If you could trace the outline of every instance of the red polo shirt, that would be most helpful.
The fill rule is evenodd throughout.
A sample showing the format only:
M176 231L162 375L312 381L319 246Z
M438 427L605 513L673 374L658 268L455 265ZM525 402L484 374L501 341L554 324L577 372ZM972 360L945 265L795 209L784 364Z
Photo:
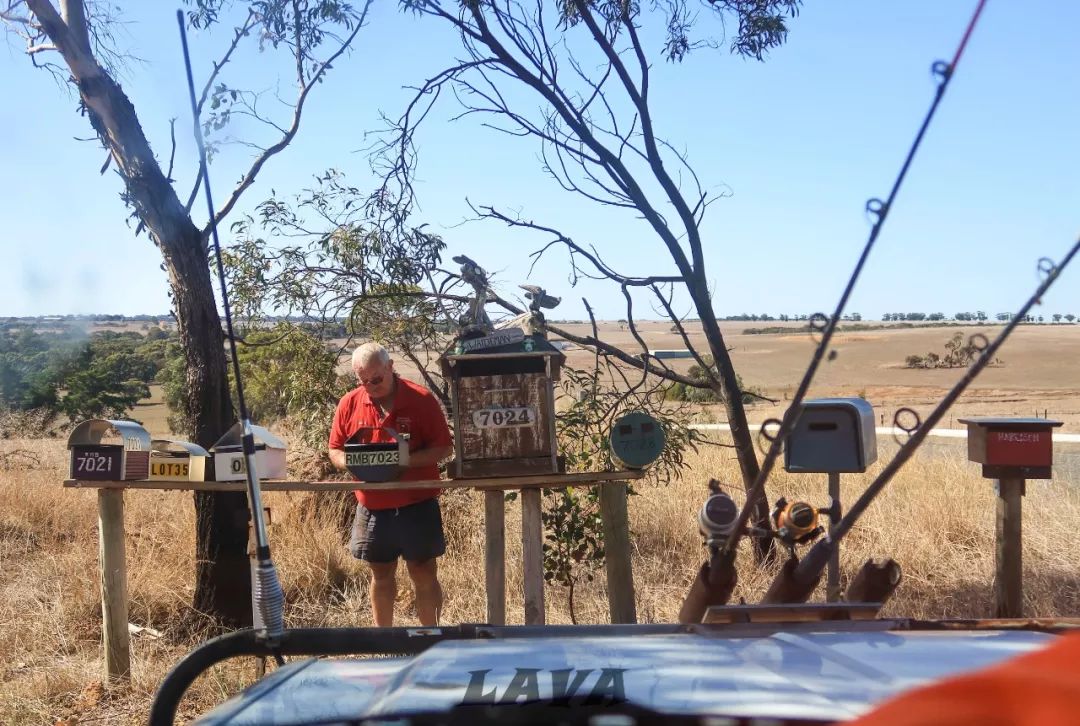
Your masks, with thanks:
M358 387L344 396L338 404L329 436L329 448L340 449L363 427L385 427L410 436L409 451L452 445L452 440L445 416L438 400L430 391L395 374L396 387L392 409L382 419L364 387ZM419 502L440 495L441 489L404 488L389 490L355 490L356 499L370 510L396 508ZM438 466L433 464L425 467L410 467L401 476L401 481L435 480L440 478ZM392 443L392 437L384 431L362 432L363 442Z

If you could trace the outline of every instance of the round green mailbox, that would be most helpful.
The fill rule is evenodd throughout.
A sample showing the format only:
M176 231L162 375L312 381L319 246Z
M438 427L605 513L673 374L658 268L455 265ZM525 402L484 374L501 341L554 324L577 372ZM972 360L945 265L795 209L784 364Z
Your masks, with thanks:
M635 411L622 416L613 423L609 438L612 459L619 465L627 469L641 469L656 461L660 456L664 447L665 439L662 426L655 418L643 412Z

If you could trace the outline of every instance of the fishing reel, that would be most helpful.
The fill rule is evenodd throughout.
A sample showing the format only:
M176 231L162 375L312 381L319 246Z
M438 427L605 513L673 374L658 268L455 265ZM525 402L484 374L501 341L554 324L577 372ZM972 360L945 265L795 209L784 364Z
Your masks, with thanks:
M785 498L781 497L774 506L770 516L773 526L773 533L776 538L790 546L805 544L811 542L824 532L824 527L819 524L819 515L828 513L827 509L818 509L804 501L797 500L789 503Z
M802 500L789 501L782 497L775 504L770 514L770 530L750 525L742 533L753 537L777 539L791 550L797 545L809 544L826 531L820 521L821 514L833 521L838 520L835 504L828 508L817 508ZM710 479L708 487L711 494L698 512L698 528L709 548L719 548L735 530L739 514L739 508L733 498L721 489L718 480Z
M789 502L781 496L776 502L770 514L773 530L768 534L784 544L793 555L796 546L811 543L825 532L825 527L820 524L820 516L825 514L833 523L839 519L836 501L829 508L817 508L807 502L799 500Z
M708 487L711 494L700 509L698 516L698 526L707 546L711 548L716 548L721 546L734 530L739 514L739 508L731 496L721 490L719 482L714 479L710 479Z

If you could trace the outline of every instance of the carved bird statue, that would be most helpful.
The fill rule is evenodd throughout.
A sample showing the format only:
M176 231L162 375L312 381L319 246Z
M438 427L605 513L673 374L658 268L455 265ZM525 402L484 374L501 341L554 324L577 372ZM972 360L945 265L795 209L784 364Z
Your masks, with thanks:
M525 297L530 300L529 309L535 313L541 312L541 308L553 309L561 302L561 298L548 295L544 289L535 285L519 285L520 288L526 291Z
M475 293L470 305L467 317L461 321L463 329L462 333L470 335L489 332L494 328L484 309L484 305L487 301L488 287L487 273L474 261L465 255L457 255L451 259L461 265L460 278L474 288Z
M487 273L474 261L465 255L457 255L451 259L461 265L461 278L475 289L479 295L486 294L488 287Z

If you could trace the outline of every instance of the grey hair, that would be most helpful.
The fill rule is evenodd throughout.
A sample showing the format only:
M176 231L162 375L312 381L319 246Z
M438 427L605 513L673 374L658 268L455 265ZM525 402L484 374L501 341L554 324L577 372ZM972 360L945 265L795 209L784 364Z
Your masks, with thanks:
M372 340L357 347L352 354L352 367L355 372L366 367L373 361L375 361L384 366L390 364L390 356L387 350L380 344Z

